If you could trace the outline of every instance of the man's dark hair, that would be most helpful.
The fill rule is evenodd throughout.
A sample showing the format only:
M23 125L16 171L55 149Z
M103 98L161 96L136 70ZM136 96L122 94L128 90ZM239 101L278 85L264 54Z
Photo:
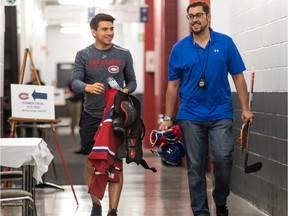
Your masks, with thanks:
M199 2L194 2L188 5L187 10L186 10L188 14L190 8L193 7L193 8L198 6L202 6L203 10L206 14L208 14L210 9L209 8L209 7L206 3L202 1L197 1Z
M100 13L96 15L91 19L90 24L90 29L95 29L96 31L99 25L99 22L104 21L112 22L113 23L115 19L111 15L103 13Z

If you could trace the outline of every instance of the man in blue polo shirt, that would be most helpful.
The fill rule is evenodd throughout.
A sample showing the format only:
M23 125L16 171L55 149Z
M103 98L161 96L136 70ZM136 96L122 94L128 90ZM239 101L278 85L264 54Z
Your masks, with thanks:
M214 181L213 198L216 205L216 212L217 216L228 216L228 210L226 204L230 191L229 186L230 175L232 167L233 137L232 131L233 117L233 110L231 96L231 91L228 79L228 74L231 75L237 90L241 104L242 112L241 117L243 122L253 119L253 114L249 108L248 101L247 86L243 74L246 69L242 59L233 41L229 36L216 32L209 28L209 24L211 17L209 10L209 6L203 2L193 2L187 8L187 17L191 31L191 34L176 43L171 51L168 70L168 85L166 93L166 107L164 120L159 127L160 130L165 130L172 126L171 118L173 114L178 92L180 96L180 106L176 118L179 125L183 133L183 141L185 145L191 204L192 211L195 216L210 216L208 205L206 189L205 166L206 150L209 142L210 146L210 156L213 167Z

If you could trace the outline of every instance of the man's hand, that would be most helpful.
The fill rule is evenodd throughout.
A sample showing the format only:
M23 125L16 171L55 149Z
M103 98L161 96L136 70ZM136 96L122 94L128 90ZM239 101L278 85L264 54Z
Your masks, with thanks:
M104 92L105 88L103 84L101 83L93 83L95 84L90 84L86 85L85 90L87 92L93 94L100 94Z
M173 126L173 122L170 120L168 121L164 121L160 124L159 129L160 130L167 130Z
M130 91L126 88L125 88L121 90L123 91L121 92L128 94L129 92Z
M249 119L252 124L254 116L254 114L249 110L245 110L247 111L242 111L241 118L241 119L243 123L247 123Z

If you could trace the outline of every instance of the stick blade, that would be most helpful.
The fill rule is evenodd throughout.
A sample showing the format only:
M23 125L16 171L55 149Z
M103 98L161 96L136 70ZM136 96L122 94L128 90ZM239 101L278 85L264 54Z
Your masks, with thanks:
M262 164L261 162L257 162L257 163L252 164L248 166L249 165L245 164L244 171L246 173L252 173L260 171L262 168Z

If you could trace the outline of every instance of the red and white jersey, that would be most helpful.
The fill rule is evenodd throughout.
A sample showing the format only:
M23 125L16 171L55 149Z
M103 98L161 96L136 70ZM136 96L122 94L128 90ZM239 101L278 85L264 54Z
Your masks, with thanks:
M118 148L121 144L120 138L113 132L112 123L113 107L114 101L114 97L118 90L110 89L105 92L105 102L106 106L102 120L94 138L95 141L94 146L91 152L88 156L88 158L92 163L92 164L95 169L94 175L92 177L89 189L89 193L93 194L100 199L102 199L104 195L106 187L108 181L113 182L120 182L120 175L123 170L123 162L115 157Z

